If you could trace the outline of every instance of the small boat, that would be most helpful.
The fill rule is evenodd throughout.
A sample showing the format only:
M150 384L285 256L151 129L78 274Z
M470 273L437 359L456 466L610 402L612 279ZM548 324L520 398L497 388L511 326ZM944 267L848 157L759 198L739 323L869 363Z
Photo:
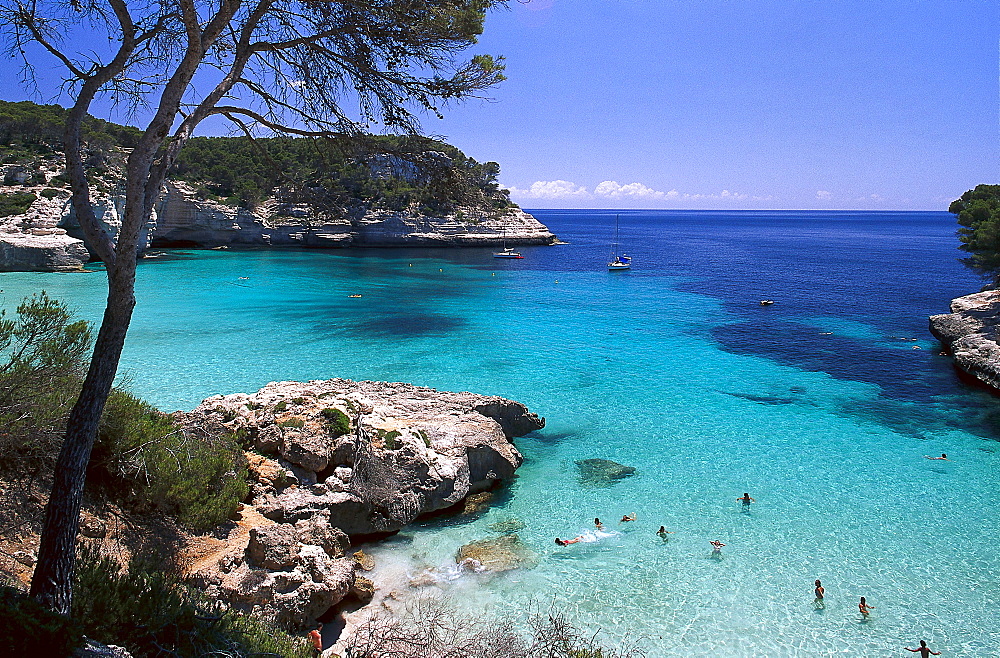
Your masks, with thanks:
M615 239L612 245L611 253L609 257L608 266L608 271L620 271L630 269L631 263L631 258L624 254L618 254L619 240L619 216L616 214L616 228Z
M363 296L360 294L353 294L348 296L350 297L348 298L360 298Z
M761 300L760 303L761 306L767 306L775 304L773 300Z
M517 251L513 247L506 247L505 232L504 230L503 237L503 248L501 252L493 252L493 258L510 259L523 259L524 257Z

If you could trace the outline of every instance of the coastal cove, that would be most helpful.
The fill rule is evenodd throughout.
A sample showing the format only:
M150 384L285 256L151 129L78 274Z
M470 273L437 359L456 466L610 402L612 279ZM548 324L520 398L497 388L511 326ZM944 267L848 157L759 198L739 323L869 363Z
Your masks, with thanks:
M1000 403L984 391L962 384L926 329L928 315L945 312L951 299L977 290L982 283L959 264L953 217L946 213L724 212L621 211L621 244L633 259L632 272L609 274L604 267L617 211L530 211L568 245L523 247L524 260L497 263L488 248L307 251L173 251L139 266L136 313L121 365L134 391L166 411L192 408L209 395L256 391L270 381L343 378L400 382L511 398L547 419L546 428L515 441L526 461L489 511L477 519L420 521L381 544L364 547L379 565L372 576L385 591L443 591L468 609L511 615L554 602L612 640L630 632L656 655L884 655L921 637L950 656L983 656L1000 647L1000 558L990 543L997 530ZM98 320L106 294L103 273L4 273L0 277L4 309L42 288L89 320ZM518 536L539 555L537 567L492 576L459 572L453 563L459 545L496 535L488 526L512 518L525 523ZM582 480L575 461L600 457L636 467L636 474L604 488ZM827 608L812 609L812 582L820 577L827 589ZM860 623L855 606L860 595L876 607L870 621ZM747 515L733 500L746 490L758 501ZM558 548L552 538L580 535L591 541ZM721 561L710 557L710 539L726 543ZM606 521L607 536L590 532L595 515ZM666 544L653 534L661 524L674 533ZM952 461L935 463L922 457L942 453ZM633 511L638 521L619 525L616 520Z

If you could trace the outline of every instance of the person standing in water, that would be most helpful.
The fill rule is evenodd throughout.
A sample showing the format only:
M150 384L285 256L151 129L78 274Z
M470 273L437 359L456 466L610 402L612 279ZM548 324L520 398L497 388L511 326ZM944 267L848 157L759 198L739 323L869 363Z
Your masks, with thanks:
M922 658L928 658L929 655L941 655L941 652L933 652L930 648L926 646L926 642L922 640L920 642L920 648L912 649L908 647L904 647L905 650L916 653L920 653Z
M659 529L656 534L664 541L662 542L667 542L668 540L667 534L673 534L672 531L666 531L664 526L661 525Z
M748 493L744 493L742 497L735 499L739 502L742 502L742 507L744 511L748 511L751 503L756 502Z
M824 599L825 589L821 584L821 582L818 578L815 582L815 587L814 592L815 594L814 605L817 609L821 608L825 608L825 603Z
M716 540L711 540L710 543L713 548L712 554L721 556L721 548L726 545L720 541Z
M604 527L599 518L595 518L594 521L595 526L597 530L602 531L604 530Z
M870 610L876 607L868 605L864 596L862 596L858 605L859 611L864 619L867 620L869 617Z

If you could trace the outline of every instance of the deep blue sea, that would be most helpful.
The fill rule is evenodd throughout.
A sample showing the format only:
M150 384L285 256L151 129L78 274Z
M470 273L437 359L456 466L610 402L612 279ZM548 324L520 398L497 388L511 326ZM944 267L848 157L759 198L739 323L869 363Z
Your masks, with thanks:
M527 461L490 511L475 521L440 520L418 524L372 550L380 565L374 576L386 587L410 592L409 579L426 573L467 610L516 615L555 604L610 642L628 633L656 656L891 656L923 639L947 656L1000 656L1000 401L961 382L927 331L927 315L947 311L949 299L979 290L983 283L959 264L954 219L948 213L619 211L539 210L534 213L568 244L523 248L524 260L494 261L488 249L361 250L277 252L179 251L140 265L135 316L121 367L133 390L166 410L189 409L210 394L253 391L270 381L337 377L398 381L512 397L547 418L546 429L517 441ZM452 565L460 544L493 535L487 525L512 517L526 523L519 536L541 555L538 567L492 577L458 572ZM88 319L99 319L106 293L103 273L88 274L0 273L3 306L10 309L24 296L44 288ZM575 460L605 457L637 468L636 476L604 489L581 482ZM631 272L608 273L605 266L618 213L622 243L634 260ZM826 588L826 608L813 608L813 581L819 577ZM745 491L757 500L747 514L734 499ZM860 595L876 608L866 621L857 612ZM558 548L552 538L577 535L586 541ZM709 540L724 541L721 559L711 555ZM654 533L661 524L674 533L665 544ZM594 516L606 521L606 533L593 532ZM639 520L622 525L616 520L634 511ZM945 452L949 462L923 459Z

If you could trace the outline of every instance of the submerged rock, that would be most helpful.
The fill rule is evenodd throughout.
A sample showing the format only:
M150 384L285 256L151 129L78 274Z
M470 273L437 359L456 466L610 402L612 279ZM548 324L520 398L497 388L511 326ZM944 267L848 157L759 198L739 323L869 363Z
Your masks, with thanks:
M634 467L623 465L610 460L595 458L580 460L575 462L580 472L580 480L582 484L590 486L611 486L619 480L634 475L636 471Z
M487 527L490 531L506 534L515 533L525 528L525 523L519 519L513 517L490 523Z
M457 553L456 562L477 571L501 572L519 568L532 568L538 564L538 556L532 549L522 542L517 534L508 534L500 537L478 540L462 546Z

